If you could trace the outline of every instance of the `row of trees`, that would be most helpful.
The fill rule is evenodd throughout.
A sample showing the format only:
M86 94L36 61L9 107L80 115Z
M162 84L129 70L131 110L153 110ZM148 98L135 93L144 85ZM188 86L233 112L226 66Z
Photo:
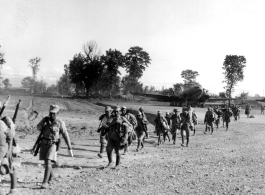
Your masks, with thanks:
M94 41L90 41L83 45L83 53L79 53L74 56L64 68L64 74L60 78L58 83L59 90L67 94L71 93L74 89L76 94L84 93L87 95L96 93L100 94L104 94L108 93L110 95L118 93L122 87L124 93L128 93L130 91L141 91L143 88L143 84L138 80L142 77L143 73L150 63L151 60L148 53L146 52L139 46L131 47L126 54L122 54L119 50L113 49L109 49L102 55L100 54L97 43ZM127 74L121 78L120 68L124 68Z

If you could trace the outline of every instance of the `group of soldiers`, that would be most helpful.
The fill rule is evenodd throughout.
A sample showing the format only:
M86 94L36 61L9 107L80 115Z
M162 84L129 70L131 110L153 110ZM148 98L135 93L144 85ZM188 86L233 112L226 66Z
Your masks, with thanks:
M115 168L119 167L121 158L120 150L124 150L124 155L128 154L128 148L136 142L137 142L136 152L144 148L144 140L149 137L147 126L149 123L142 107L139 111L136 116L128 112L127 108L118 106L113 109L106 105L104 114L99 117L100 123L98 130L100 134L100 151L97 155L102 159L105 148L108 156L108 164L106 168L110 167ZM43 160L45 165L44 178L40 189L46 189L54 178L54 172L52 166L57 160L57 153L60 148L60 137L63 137L68 148L69 155L73 157L71 142L64 122L57 117L60 109L58 105L51 105L49 111L49 115L45 117L38 123L37 128L41 133L37 141L38 147L31 151L37 155L39 149L39 160ZM173 109L173 113L166 112L164 117L159 110L154 121L155 127L155 132L158 137L158 145L162 143L161 135L163 137L163 141L170 140L169 131L172 135L173 144L176 144L176 136L180 131L182 141L181 146L188 148L190 132L195 136L195 126L199 123L194 109L188 103L187 107L183 107L181 112L177 108ZM0 175L9 174L11 179L11 189L9 195L18 194L16 189L17 183L16 169L12 164L12 141L15 135L15 125L11 118L7 117L3 117L0 121ZM227 107L225 109L215 106L214 108L209 107L205 115L204 122L206 126L204 134L209 130L212 135L214 126L215 123L217 130L222 119L227 129L233 115L236 121L240 118L241 107L237 106ZM251 106L247 104L245 114L249 117ZM112 155L113 150L115 150L116 156L116 165L114 166ZM185 137L187 143L184 145ZM0 190L0 195L4 193Z

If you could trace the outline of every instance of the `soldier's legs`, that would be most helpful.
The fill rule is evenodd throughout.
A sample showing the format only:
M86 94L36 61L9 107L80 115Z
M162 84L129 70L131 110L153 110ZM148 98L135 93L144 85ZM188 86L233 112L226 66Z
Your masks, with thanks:
M184 146L184 127L182 125L181 130L181 136L182 142L181 146L185 147Z
M144 126L146 138L149 138L148 129L147 130L147 125L144 124Z
M12 195L18 194L17 193L17 188L16 190L17 186L17 172L15 168L13 166L12 168L12 173L10 173L11 187L11 189L9 193L7 194Z
M128 134L127 132L125 135L124 141L125 139L124 143L125 141L124 146L124 151L123 155L126 155L128 152L129 146L132 142L132 134L130 133Z
M116 158L116 167L119 166L121 157L120 152L120 144L122 143L118 142L113 143L115 144L115 148Z
M52 167L51 160L47 159L45 161L45 166L44 177L43 182L41 187L42 189L46 189L48 186L48 180L49 180L52 169Z
M112 157L112 152L115 146L115 144L113 140L111 139L109 139L107 145L106 149L109 163L108 166L111 166L113 162Z
M101 159L103 156L102 155L106 146L106 135L102 136L101 134L100 137L100 150L98 154L98 155Z
M213 128L214 130L213 123L211 123L210 125L211 131L211 135L213 132Z
M170 143L170 138L168 130L165 135L167 137Z
M229 122L227 120L226 122L226 130L228 130L229 126Z
M189 127L187 127L186 130L186 146L187 148L189 143L190 129L192 130L194 128L191 126Z
M142 132L138 134L138 145L136 151L139 151L141 145L141 150L144 146L143 141L144 140L145 132Z

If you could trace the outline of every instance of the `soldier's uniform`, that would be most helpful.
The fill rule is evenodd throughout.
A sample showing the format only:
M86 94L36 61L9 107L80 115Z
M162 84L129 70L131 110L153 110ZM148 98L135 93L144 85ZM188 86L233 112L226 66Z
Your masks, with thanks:
M215 122L217 129L219 128L220 120L222 116L222 111L220 109L216 109L215 112L216 118Z
M105 147L107 143L108 137L108 133L105 133L109 130L106 127L106 125L109 125L113 120L113 116L111 114L109 115L106 113L102 115L99 118L99 119L101 122L101 126L98 131L99 133L100 131L100 153L97 155L101 158L103 157L102 155ZM108 105L105 109L105 112L111 112L111 109Z
M158 111L158 114L154 121L155 125L155 130L158 136L158 145L161 144L161 135L162 133L165 141L165 130L166 130L164 126L165 125L168 126L167 121L162 115L161 117L161 113L162 112ZM164 125L163 124L164 122Z
M141 116L144 128L146 136L147 139L149 137L148 133L147 124L149 124L149 123L146 116L142 107L140 108L139 109L139 110L142 116Z
M12 120L12 119L8 117L4 117L4 118L0 120L0 178L2 174L3 175L9 174L11 179L11 189L8 195L12 195L17 194L16 186L17 184L17 179L16 170L14 166L12 164L13 160L12 155L12 151L10 151L10 146L11 148L12 141L15 135L15 125ZM1 190L0 188L0 192L1 194Z
M181 117L178 110L176 109L172 110L174 111L174 113L170 118L172 122L171 132L172 134L173 144L175 144L176 140L176 135L178 130L180 130L181 121Z
M39 160L44 160L46 167L45 166L44 179L41 188L44 189L48 187L48 182L52 180L54 176L54 174L52 168L51 162L56 162L57 160L57 151L59 150L60 134L63 137L70 153L72 154L72 151L70 139L64 122L56 117L59 112L59 106L57 105L51 105L50 108L49 112L50 116L47 116L42 119L37 125L37 129L42 132L42 137L41 141L40 148ZM50 117L55 116L55 119Z
M224 116L224 120L226 124L226 130L228 130L230 121L232 121L230 119L233 115L232 110L231 112L231 108L228 109L227 108L223 114Z
M136 132L138 140L138 145L136 151L139 151L140 145L142 150L143 146L144 148L144 144L145 132L146 132L145 129L144 125L145 125L143 121L143 116L141 112L140 111L136 117L137 121L137 123Z
M184 130L186 133L186 145L188 148L189 140L190 131L193 131L194 129L193 116L192 118L193 113L193 109L190 107L186 107L188 108L183 108L182 111L181 115L180 115L182 120L181 121L182 124L181 129L181 134L182 142L181 146L185 147L184 146Z
M114 119L109 126L110 128L109 132L108 133L108 141L106 149L108 157L109 162L108 167L111 166L112 166L113 161L112 158L112 152L114 148L116 155L116 165L117 167L120 163L120 151L121 146L124 146L128 141L128 134L132 129L129 125L129 123L125 117L118 115L118 116L114 118ZM119 109L115 109L114 111L119 113Z
M124 148L124 155L127 154L129 146L132 144L133 140L136 140L135 128L137 127L137 122L136 117L132 114L128 112L126 112L126 108L124 105L121 109L122 113L121 116L125 117L129 123L127 125L129 130L128 137L128 142L125 143Z
M204 120L204 124L206 124L205 130L204 134L205 133L207 132L207 128L210 128L211 130L211 135L213 132L213 124L215 120L215 114L212 109L213 108L209 107L207 112L206 112Z
M245 109L245 113L247 116L248 119L250 114L251 108L251 107L248 103Z

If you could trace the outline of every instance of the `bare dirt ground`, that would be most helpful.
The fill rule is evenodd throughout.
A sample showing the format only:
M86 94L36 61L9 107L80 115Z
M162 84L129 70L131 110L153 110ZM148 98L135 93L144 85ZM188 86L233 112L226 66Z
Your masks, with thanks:
M265 174L265 155L264 151L265 145L265 115L260 115L260 110L255 110L251 113L256 117L248 120L242 112L241 119L237 122L231 121L229 132L222 128L215 130L213 135L204 135L203 119L206 109L196 108L196 112L199 118L196 135L191 137L189 148L180 148L180 135L176 145L168 142L156 147L157 137L153 134L154 128L152 124L148 125L151 136L145 143L145 148L139 152L135 152L136 146L131 147L128 155L122 157L120 169L99 169L108 163L106 155L101 160L97 155L99 148L99 136L95 131L99 125L98 117L103 113L104 108L84 100L76 100L47 98L25 97L13 96L5 112L6 115L13 116L16 102L21 98L22 102L17 121L17 138L22 150L21 156L23 164L18 169L18 189L20 195L54 194L84 195L92 194L190 194L265 194L264 180ZM64 143L58 157L63 166L55 169L57 177L47 190L39 190L44 172L43 162L39 161L37 157L32 156L29 151L34 144L38 135L35 128L38 121L48 114L49 105L56 103L62 108L59 117L65 121L73 144L74 158L69 158ZM135 110L142 106L148 114L149 121L153 123L154 115L158 110L164 111L171 111L174 107L162 106L152 103L101 101L100 104L118 105L124 105ZM7 193L10 186L9 176L3 176L0 185ZM35 120L31 120L31 114L35 109L40 114ZM5 97L0 96L2 103Z

